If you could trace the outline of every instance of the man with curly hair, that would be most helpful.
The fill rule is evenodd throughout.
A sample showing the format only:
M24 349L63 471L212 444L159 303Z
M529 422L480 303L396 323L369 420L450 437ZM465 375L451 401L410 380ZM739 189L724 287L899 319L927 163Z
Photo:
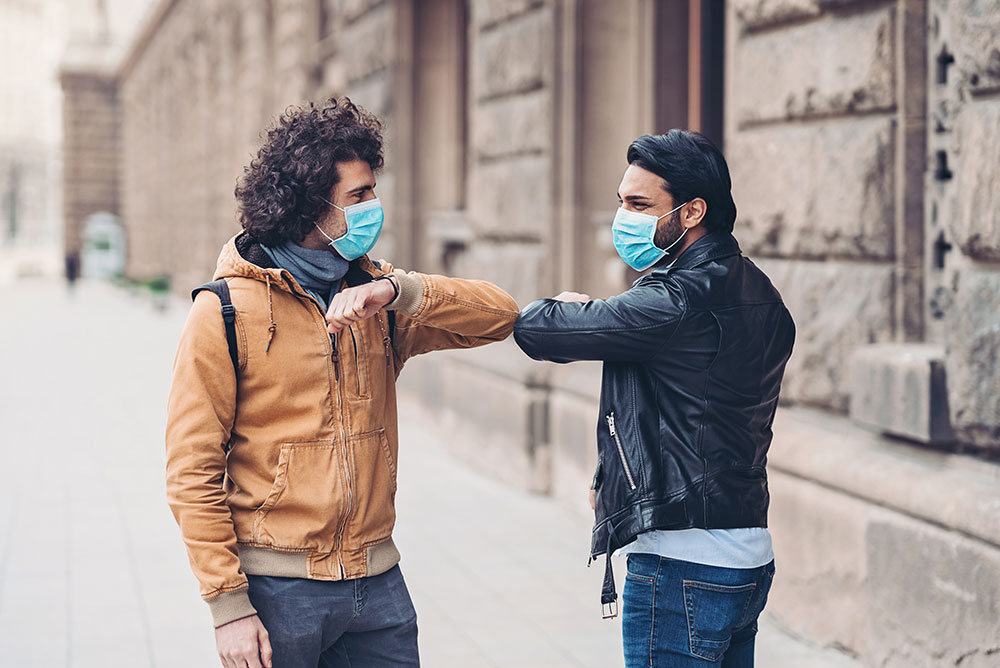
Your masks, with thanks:
M375 175L383 165L381 123L347 98L289 110L279 118L236 189L243 230L222 249L215 274L217 295L199 290L182 334L174 366L166 434L168 499L214 622L219 655L225 667L418 666L416 614L398 566L399 554L392 540L397 453L396 378L407 358L432 350L473 347L507 338L518 314L517 305L503 290L489 283L400 271L367 258L382 229L383 211L375 192Z

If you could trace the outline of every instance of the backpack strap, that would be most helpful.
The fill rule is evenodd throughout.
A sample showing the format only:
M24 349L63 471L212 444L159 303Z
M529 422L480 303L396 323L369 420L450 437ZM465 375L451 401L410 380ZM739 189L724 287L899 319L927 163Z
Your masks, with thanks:
M238 375L239 363L236 328L235 323L236 311L231 301L229 288L225 279L219 279L195 288L192 292L192 301L200 291L207 290L216 294L220 300L222 315L224 322L229 351L235 373Z

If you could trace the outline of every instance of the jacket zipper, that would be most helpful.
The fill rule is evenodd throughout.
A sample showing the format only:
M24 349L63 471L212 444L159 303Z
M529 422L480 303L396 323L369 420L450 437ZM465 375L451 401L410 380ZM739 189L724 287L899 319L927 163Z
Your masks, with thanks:
M341 549L344 530L353 505L353 493L351 484L350 471L348 456L346 431L343 424L343 403L339 369L339 361L336 334L330 334L331 350L331 359L334 366L335 377L337 388L337 401L338 425L341 438L347 494L347 506L336 537L336 545L337 557L341 580L346 578ZM325 314L319 303L312 297L296 290L292 282L286 279L293 292L313 302L316 306L320 314L321 322L326 323Z
M339 380L339 367L336 340L336 334L330 334L332 351L331 356L334 366L337 383L337 406L339 417L338 424L340 431L347 492L347 506L336 536L336 547L338 564L341 580L346 579L341 550L343 534L347 520L352 509L353 498L348 457L348 449L346 435L342 419L343 413L341 384Z
M613 411L607 415L606 419L608 424L610 433L616 443L620 458L628 481L631 489L635 490L637 487L625 455L624 449L615 425L615 416Z

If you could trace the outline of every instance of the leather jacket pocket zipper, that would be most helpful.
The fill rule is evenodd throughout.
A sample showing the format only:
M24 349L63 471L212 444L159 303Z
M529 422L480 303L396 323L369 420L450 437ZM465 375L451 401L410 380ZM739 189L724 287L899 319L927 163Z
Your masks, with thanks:
M623 467L626 476L631 489L634 490L637 488L630 468L626 458L624 449L615 425L615 416L613 411L606 416L606 420L609 428L610 434L613 438L616 444Z

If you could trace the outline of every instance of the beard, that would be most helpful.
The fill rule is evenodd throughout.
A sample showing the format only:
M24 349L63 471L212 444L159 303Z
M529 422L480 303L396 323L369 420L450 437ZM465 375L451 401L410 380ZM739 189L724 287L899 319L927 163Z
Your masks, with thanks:
M661 249L665 249L677 241L683 232L680 220L680 211L676 211L666 219L666 222L658 226L654 235L654 244ZM672 252L673 256L677 252Z

